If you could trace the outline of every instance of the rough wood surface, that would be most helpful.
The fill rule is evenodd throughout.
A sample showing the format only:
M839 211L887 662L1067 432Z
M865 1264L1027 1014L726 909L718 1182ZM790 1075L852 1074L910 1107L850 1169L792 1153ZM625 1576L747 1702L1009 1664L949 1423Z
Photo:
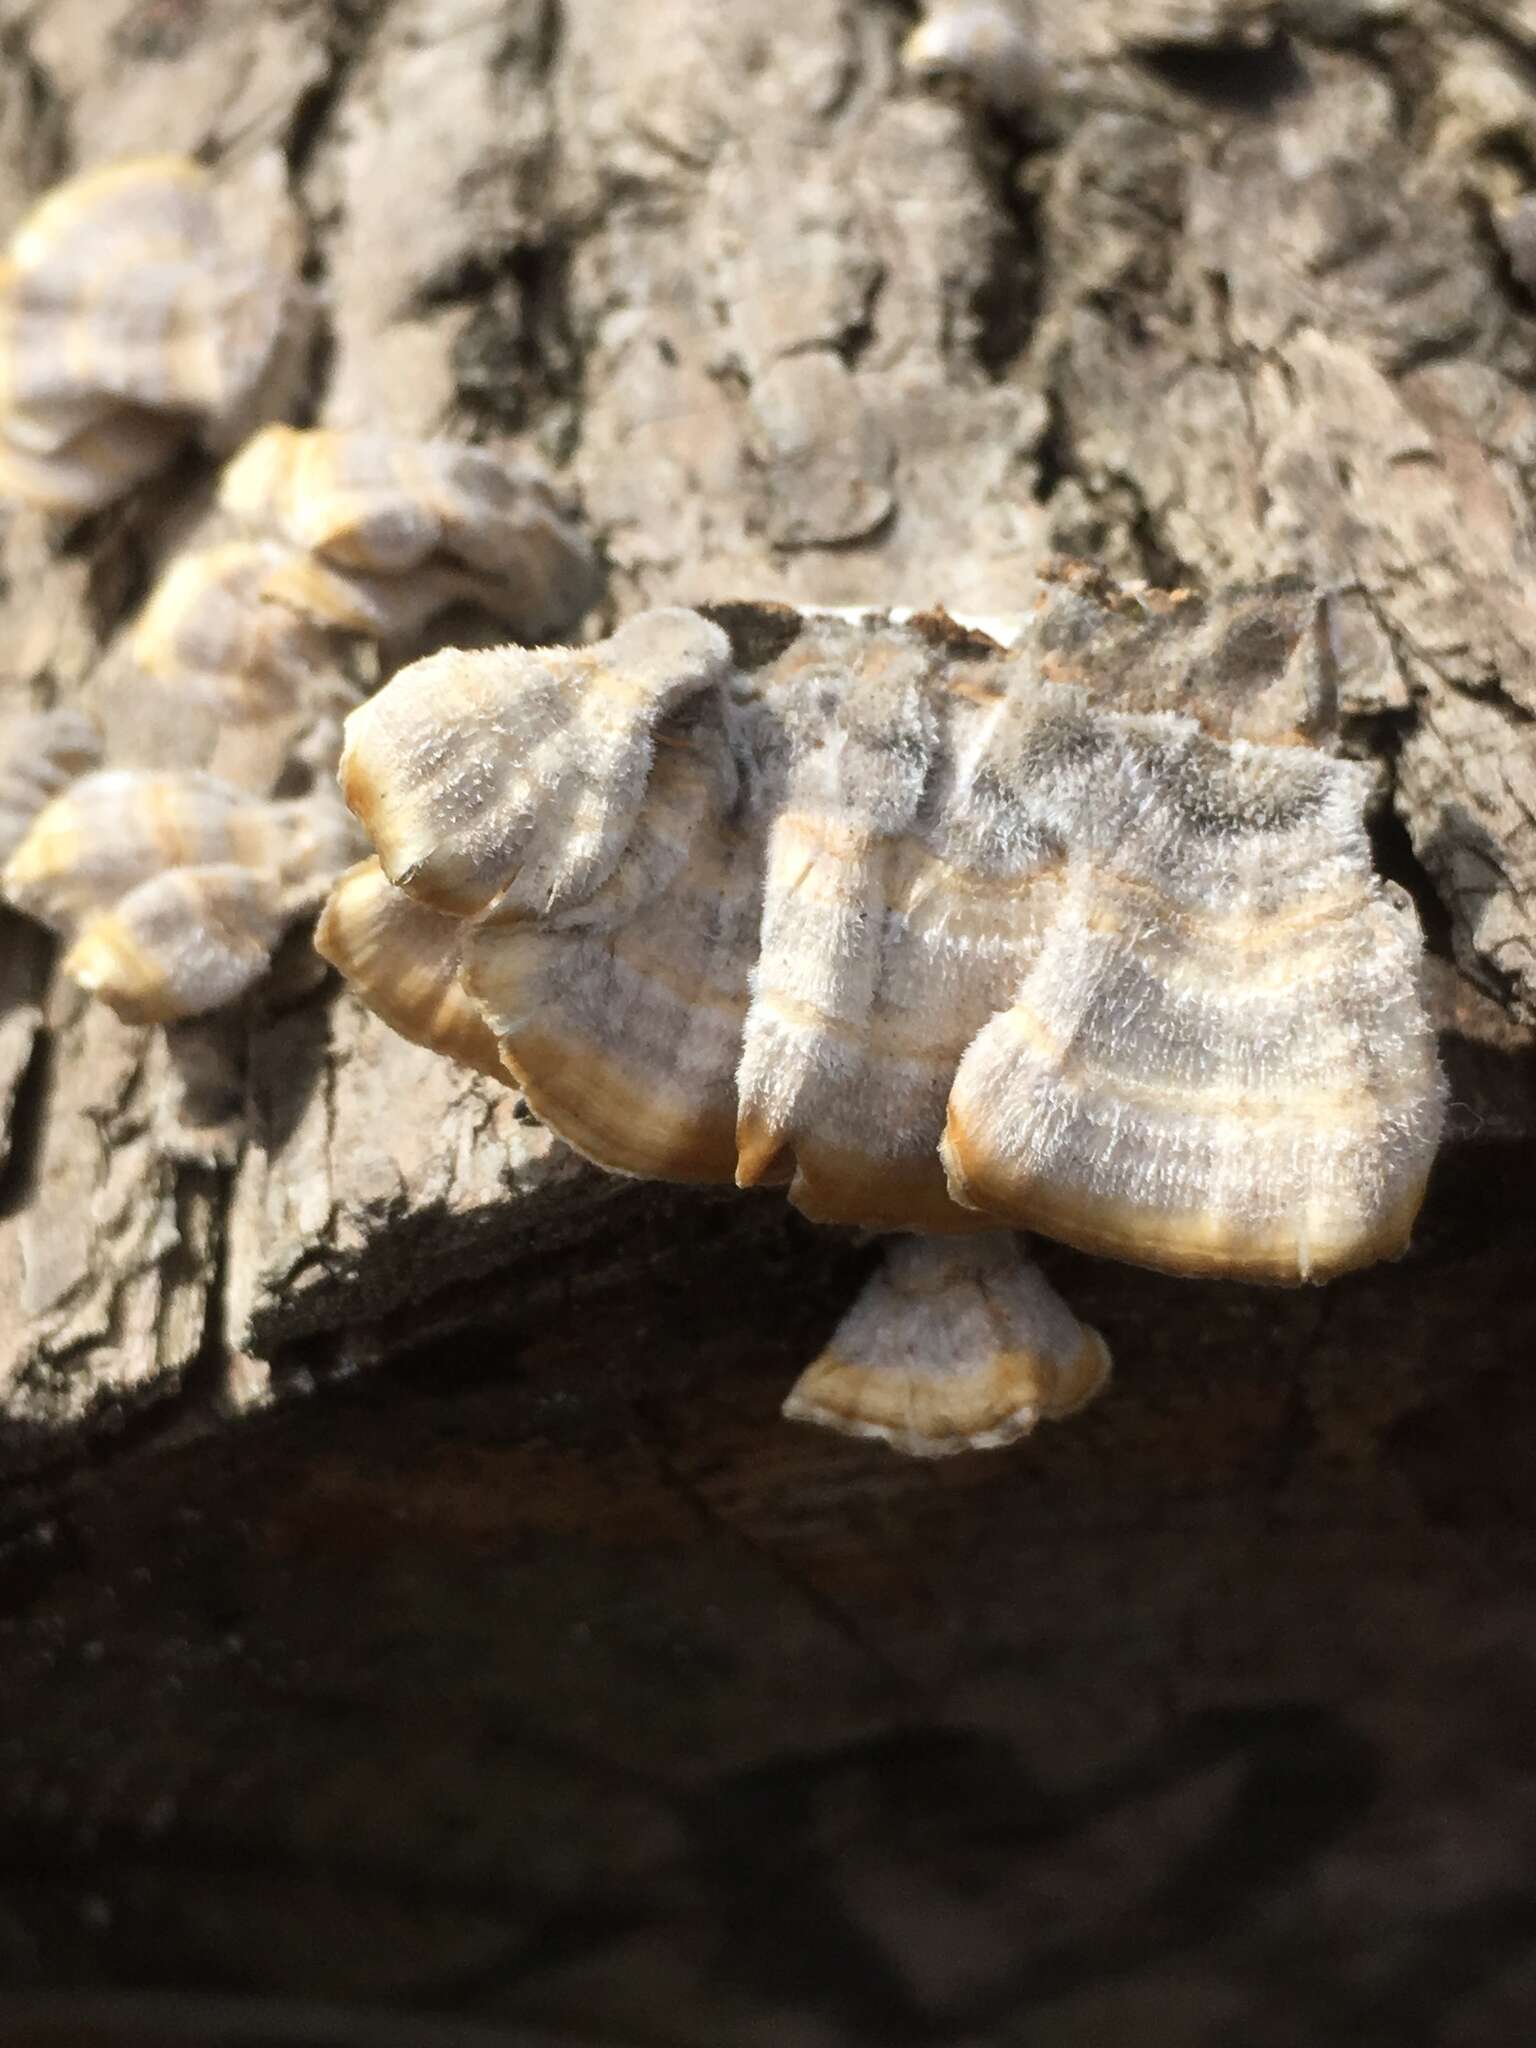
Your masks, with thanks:
M621 1188L578 1164L503 1092L397 1040L291 958L239 1016L164 1034L128 1028L50 979L46 947L12 920L0 932L0 1370L12 1567L0 1630L0 1979L386 2000L603 2042L1364 2041L1521 2041L1536 1991L1528 1725L1536 1661L1524 1612L1536 1190L1536 340L1527 191L1536 181L1536 13L1417 0L1079 7L1030 104L1007 117L902 81L896 54L914 11L891 0L282 0L0 0L0 230L66 170L143 150L288 154L324 315L310 400L320 421L466 433L550 463L607 551L606 620L673 598L1027 605L1046 550L1194 584L1297 569L1336 594L1348 745L1381 764L1380 854L1427 915L1456 1106L1445 1158L1412 1258L1318 1294L1190 1287L1063 1257L1075 1306L1109 1333L1121 1376L1098 1412L1011 1457L937 1475L787 1430L776 1402L842 1308L865 1255L758 1200L724 1203ZM60 540L0 510L0 684L8 708L78 701L155 568L204 514L209 476L194 462Z

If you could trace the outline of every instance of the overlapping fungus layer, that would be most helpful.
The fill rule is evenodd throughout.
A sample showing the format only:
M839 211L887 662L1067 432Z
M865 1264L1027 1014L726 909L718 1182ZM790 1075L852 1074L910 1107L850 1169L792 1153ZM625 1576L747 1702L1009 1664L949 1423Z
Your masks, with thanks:
M1007 650L940 617L845 618L760 607L645 613L598 647L440 654L407 670L349 720L342 783L383 864L332 902L321 947L390 1020L428 1043L486 1043L462 1023L466 996L537 1112L600 1165L657 1178L780 1184L809 1216L891 1230L962 1231L1006 1222L1139 1264L1280 1282L1319 1279L1402 1249L1419 1202L1442 1116L1440 1075L1418 991L1419 930L1410 904L1371 872L1362 770L1310 747L1214 738L1184 713L1143 708L1151 675L1183 702L1189 663L1233 617L1193 603L1114 600L1109 671L1053 657L1105 592L1055 583L1032 630ZM429 968L405 965L409 920L380 921L386 883L457 928L434 924ZM1284 652L1304 642L1307 617L1277 596ZM1240 625L1267 601L1250 593L1228 607Z

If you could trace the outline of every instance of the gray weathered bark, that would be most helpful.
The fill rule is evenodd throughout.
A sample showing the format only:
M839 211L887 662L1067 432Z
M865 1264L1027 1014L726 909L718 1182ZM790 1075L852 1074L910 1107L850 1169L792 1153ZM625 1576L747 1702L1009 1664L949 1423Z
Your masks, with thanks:
M46 946L15 920L0 933L0 1097L12 1143L0 1188L0 1382L12 1492L0 1758L0 1972L25 1983L185 1985L385 2000L667 2041L852 2041L1053 2039L1505 2041L1534 1993L1528 1721L1536 1668L1525 1609L1536 1160L1536 315L1520 223L1536 160L1536 16L1524 5L1351 0L1201 6L1159 41L1160 8L1080 0L1081 43L1012 117L903 84L895 55L911 12L884 0L292 0L0 0L0 228L65 170L143 150L286 151L308 217L327 334L310 397L320 420L473 434L549 462L607 549L609 618L651 601L737 597L1021 608L1050 548L1170 582L1299 572L1338 594L1348 744L1382 767L1381 855L1426 910L1455 1103L1445 1158L1411 1259L1314 1294L1188 1286L1058 1255L1052 1270L1113 1343L1121 1376L1098 1411L1008 1457L935 1473L788 1431L772 1411L843 1305L865 1254L754 1201L639 1192L586 1169L500 1090L398 1040L293 956L247 1012L165 1034L126 1027L52 978ZM28 706L75 701L208 486L192 464L55 545L23 514L0 515L0 689ZM356 1389L236 1423L241 1410L395 1358Z

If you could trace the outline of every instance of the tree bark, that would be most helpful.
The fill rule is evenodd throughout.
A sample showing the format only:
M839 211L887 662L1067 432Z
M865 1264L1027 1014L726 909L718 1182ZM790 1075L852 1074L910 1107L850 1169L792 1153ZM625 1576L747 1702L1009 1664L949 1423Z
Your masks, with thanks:
M1050 1271L1115 1350L1120 1376L1095 1411L1010 1453L929 1469L780 1425L776 1403L837 1320L869 1254L761 1199L632 1188L588 1169L499 1088L403 1042L311 970L300 934L261 997L234 1016L146 1032L77 997L19 919L0 929L0 1452L9 1481L0 1564L0 1983L202 1996L209 2040L247 1994L290 2000L260 2039L312 2039L296 2001L357 2001L607 2041L1070 2041L1523 2041L1536 1988L1528 1600L1536 1169L1536 308L1527 253L1536 181L1536 14L1517 0L1233 0L1189 10L1078 0L1081 51L1008 115L903 81L896 54L911 11L886 0L273 0L0 0L0 230L67 171L132 153L285 151L307 220L324 333L307 402L319 422L462 434L540 458L581 508L610 565L600 627L648 603L752 597L1022 610L1050 550L1197 587L1294 571L1334 594L1345 745L1379 767L1379 859L1421 904L1454 1110L1416 1246L1404 1263L1299 1294L1173 1282L1047 1250ZM82 701L151 576L203 518L210 478L192 462L62 539L0 510L0 709Z

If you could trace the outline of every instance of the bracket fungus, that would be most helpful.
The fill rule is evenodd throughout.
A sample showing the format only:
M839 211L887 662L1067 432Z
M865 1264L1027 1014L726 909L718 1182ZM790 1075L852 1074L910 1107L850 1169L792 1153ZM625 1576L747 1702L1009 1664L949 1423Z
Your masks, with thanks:
M89 720L72 710L58 709L15 717L0 734L0 863L6 862L25 836L38 813L75 780L100 764L101 737Z
M355 671L343 649L347 642L410 647L434 615L470 602L526 638L574 625L597 594L594 553L539 479L483 450L445 441L274 427L257 434L229 464L220 483L220 537L175 556L94 685L94 705L115 763L209 767L241 783L271 787L310 728L337 723L372 678Z
M1089 1397L1108 1358L1000 1231L1033 1230L1081 1249L1170 1272L1287 1284L1327 1278L1404 1249L1438 1140L1444 1091L1418 983L1421 934L1407 895L1374 875L1364 823L1366 771L1305 742L1331 680L1326 607L1295 585L1215 596L1117 589L1096 572L1060 565L1011 646L938 614L843 616L756 605L643 613L595 647L441 653L411 666L348 719L341 786L378 852L332 895L316 943L369 1003L406 1035L517 1082L537 1115L601 1167L665 1180L777 1185L812 1219L898 1234L885 1269L792 1396L789 1410L925 1453L998 1442ZM1207 730L1195 716L1214 673L1227 685Z
M133 1023L167 1022L204 1013L237 998L260 978L285 927L318 904L357 850L351 822L329 792L283 801L259 799L204 774L106 769L83 777L42 809L4 867L0 890L11 904L59 932L70 942L62 965L67 976Z
M1000 1447L1029 1432L1039 1420L1066 1417L1093 1400L1111 1373L1108 1349L1099 1333L1082 1325L1009 1233L988 1231L965 1237L893 1235L879 1267L838 1326L823 1353L801 1376L783 1405L785 1416L880 1440L914 1457Z
M165 465L194 433L215 451L232 447L284 401L307 337L306 296L298 280L299 232L280 158L265 155L239 176L223 182L189 159L163 157L128 161L80 175L47 194L17 228L0 269L0 490L55 513L80 513L101 507Z
M264 721L293 707L304 695L306 680L323 659L323 638L313 623L268 596L270 585L289 560L288 552L275 543L236 540L188 551L175 557L150 594L125 638L129 671L112 682L115 693L143 697L131 684L150 685L175 717L200 709L237 724ZM135 703L129 715L142 716L142 704Z
M571 628L598 594L595 558L584 538L560 513L548 485L539 475L475 446L362 431L301 430L275 424L254 437L227 467L220 485L220 505L246 527L274 536L292 550L268 583L267 594L322 624L391 641L416 632L437 612L461 602L484 608L522 638L533 639Z
M64 971L127 1017L151 1022L196 1015L234 999L258 977L285 926L317 905L358 849L354 826L331 792L281 803L267 797L335 764L341 716L367 684L343 662L338 641L415 636L444 607L473 601L525 634L574 623L596 595L595 557L540 481L485 452L444 442L278 428L257 435L227 468L221 488L222 538L174 557L133 624L91 681L91 704L102 733L98 752L48 776L32 745L0 784L0 831L13 812L2 891L10 902L71 938ZM110 768L63 788L101 758ZM260 530L229 539L230 522Z

